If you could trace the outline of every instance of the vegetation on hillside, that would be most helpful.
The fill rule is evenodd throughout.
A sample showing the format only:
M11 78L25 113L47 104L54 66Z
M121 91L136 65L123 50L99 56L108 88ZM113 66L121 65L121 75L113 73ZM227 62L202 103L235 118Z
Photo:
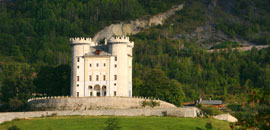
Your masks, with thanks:
M221 99L227 102L234 102L241 104L250 100L253 92L259 92L256 97L264 101L269 98L265 92L270 89L270 48L259 51L254 48L250 51L244 52L232 51L216 53L209 53L196 45L196 39L189 41L181 40L174 38L175 34L188 34L194 31L199 26L210 24L218 30L223 32L231 38L241 38L259 44L269 44L270 20L270 0L264 0L230 0L226 1L216 0L186 0L184 9L177 12L175 16L167 20L163 26L148 29L130 38L135 41L133 69L133 88L134 96L147 96L164 100L181 106L184 101L194 101L200 97L204 98ZM71 57L71 52L68 39L75 36L92 36L98 31L109 24L148 16L162 12L184 1L174 0L94 0L89 1L83 0L13 0L0 3L0 95L1 111L18 111L27 110L26 100L33 96L56 96L68 94ZM268 110L269 105L264 106L259 100L258 106L251 109L252 113L248 110L243 110L247 115L245 120L260 114ZM218 48L238 46L238 43L228 41L218 46Z

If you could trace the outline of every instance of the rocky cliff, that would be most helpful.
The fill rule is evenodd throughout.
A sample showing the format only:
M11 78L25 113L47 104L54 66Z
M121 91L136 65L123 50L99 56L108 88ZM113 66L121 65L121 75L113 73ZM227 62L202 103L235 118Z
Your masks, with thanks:
M134 21L129 21L131 22L125 23L113 24L105 28L97 33L94 37L94 41L98 42L106 38L108 39L114 35L119 35L117 36L126 35L131 35L136 34L143 30L153 26L162 25L163 25L164 21L168 18L175 14L175 12L180 10L183 9L183 4L176 6L168 11L151 17L146 19L138 19Z

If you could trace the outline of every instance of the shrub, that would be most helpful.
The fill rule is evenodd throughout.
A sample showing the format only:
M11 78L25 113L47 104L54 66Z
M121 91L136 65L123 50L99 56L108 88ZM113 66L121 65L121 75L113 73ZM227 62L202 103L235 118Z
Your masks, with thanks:
M153 108L153 107L160 106L160 103L153 100L147 101L146 100L142 102L142 106L144 107L149 106Z
M121 128L119 125L119 120L116 118L110 118L105 122L107 126L103 129L105 130L120 130Z
M205 126L207 130L211 130L213 127L211 123L212 122L208 122L208 124L207 122Z
M212 116L215 115L221 114L222 112L217 109L217 108L209 106L210 107L206 107L205 106L201 107L201 110L207 113L207 114Z
M20 128L15 125L14 125L10 127L9 126L8 130L22 130Z

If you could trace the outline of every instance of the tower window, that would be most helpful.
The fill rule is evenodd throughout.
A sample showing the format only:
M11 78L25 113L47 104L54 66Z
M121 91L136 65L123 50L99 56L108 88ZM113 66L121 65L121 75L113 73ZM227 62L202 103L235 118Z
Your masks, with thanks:
M80 58L78 56L77 61L78 62L80 62Z
M93 94L94 93L90 92L90 96L93 96Z
M92 81L92 75L89 75L89 81Z
M114 75L114 80L117 80L117 75Z
M99 81L99 75L96 75L96 81Z
M99 67L99 64L97 62L96 67Z
M77 84L77 87L79 87L79 84Z
M116 83L114 83L114 86L116 86Z
M92 89L92 86L89 86L89 89Z
M115 64L115 68L117 68L117 64Z
M104 63L104 68L106 65L106 63Z
M114 91L114 96L116 96L116 91Z
M79 81L79 76L77 76L77 81Z
M79 97L79 92L77 92L77 97Z
M77 66L77 69L79 69L79 66Z
M117 61L117 57L115 57L115 61Z
M91 63L90 65L89 63L89 67L92 67Z
M103 79L105 82L106 78L106 75L103 75Z

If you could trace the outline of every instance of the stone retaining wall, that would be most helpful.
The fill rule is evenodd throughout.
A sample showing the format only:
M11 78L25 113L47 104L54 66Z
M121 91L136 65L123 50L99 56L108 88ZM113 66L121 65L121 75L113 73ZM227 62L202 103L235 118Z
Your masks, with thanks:
M156 108L150 109L152 108L132 109L117 109L97 110L89 110L69 111L46 111L26 112L16 112L0 113L0 123L2 123L6 121L10 121L14 119L24 119L37 117L41 117L53 115L62 116L82 115L89 116L105 116L103 115L110 116L166 116L185 117L193 117L191 118L197 117L197 116L200 112L199 108L193 107L187 107L185 108Z
M146 101L151 102L151 100L150 99L142 98L119 97L52 97L48 98L42 98L28 100L32 110L51 110L80 110L91 110L110 109L118 109L139 108L144 108L142 105L143 101ZM154 107L157 108L176 108L174 105L160 100L152 100L154 101L160 104L161 105Z

